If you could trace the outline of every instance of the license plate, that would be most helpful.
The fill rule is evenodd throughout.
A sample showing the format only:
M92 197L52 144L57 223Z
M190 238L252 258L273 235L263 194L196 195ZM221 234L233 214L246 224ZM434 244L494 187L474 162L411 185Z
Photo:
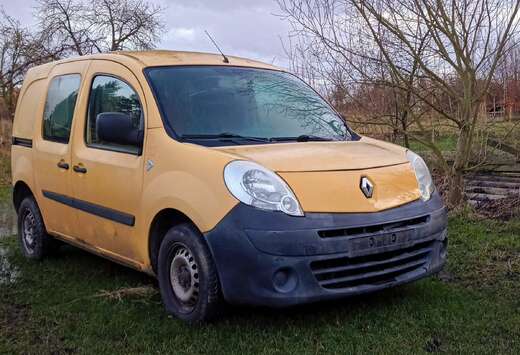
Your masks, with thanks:
M394 246L397 247L401 245L406 244L411 240L413 235L413 231L401 231L403 232L391 233L361 237L354 239L350 241L350 250L355 254L364 253L371 250L375 250L381 248Z

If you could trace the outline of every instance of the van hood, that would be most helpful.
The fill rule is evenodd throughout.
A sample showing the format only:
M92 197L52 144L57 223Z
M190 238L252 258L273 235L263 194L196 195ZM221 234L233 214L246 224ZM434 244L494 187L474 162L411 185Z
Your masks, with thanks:
M276 172L301 172L324 171L353 170L362 170L395 165L407 163L406 152L404 148L388 143L365 137L357 141L339 142L308 142L239 146L214 148L233 155L239 159L254 161Z

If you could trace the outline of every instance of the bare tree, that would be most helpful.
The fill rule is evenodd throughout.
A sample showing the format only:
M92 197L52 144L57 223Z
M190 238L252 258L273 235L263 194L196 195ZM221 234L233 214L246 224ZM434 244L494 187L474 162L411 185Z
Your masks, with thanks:
M11 117L14 113L18 89L21 84L26 71L33 66L72 55L80 55L101 52L131 49L146 49L153 48L158 40L159 32L163 26L160 20L162 8L151 4L144 0L95 0L91 1L75 0L38 0L35 17L39 20L39 29L31 30L22 26L17 20L0 10L0 95Z
M300 1L284 0L278 2L286 17L293 25L293 32L289 39L289 45L285 47L290 61L291 70L302 76L308 81L310 76L319 76L322 91L336 96L339 89L346 97L345 104L340 108L349 118L349 122L362 124L366 127L380 126L386 131L390 130L392 141L402 137L406 146L410 145L408 129L413 122L413 116L423 116L424 110L410 89L416 82L419 74L417 61L413 58L399 57L402 70L401 76L396 76L384 62L383 54L371 39L366 27L352 9L343 9L344 13L340 12L342 1L318 1L306 0ZM377 35L382 38L388 38L387 30L380 28ZM417 50L421 53L424 49L424 43L419 42Z
M427 107L437 116L457 130L458 140L453 164L449 165L440 150L432 143L422 139L423 143L431 148L440 165L450 178L449 203L459 204L463 197L463 174L474 167L469 166L481 102L487 93L498 66L506 53L511 50L518 30L520 1L514 0L456 0L452 1L432 0L278 0L285 15L295 26L297 36L302 36L326 57L328 61L343 67L356 83L362 81L375 82L399 89L405 95ZM407 110L414 125L424 129L423 115L414 115L414 110ZM390 80L380 81L374 73L382 69L388 71Z
M162 8L143 0L95 0L91 1L73 0L39 0L37 11L41 32L50 35L54 40L67 45L71 53L81 55L102 52L130 49L149 49L154 47L159 38L159 32L164 27L160 19Z
M56 42L62 43L67 47L71 53L75 53L81 55L92 53L94 47L94 43L99 39L94 32L93 24L87 17L89 10L87 6L81 2L73 0L38 0L39 5L36 10L36 16L39 21L40 32L45 34Z
M48 42L48 38L35 35L16 20L8 15L4 12L0 10L0 95L11 118L14 112L17 96L17 89L23 80L25 73L30 67L55 59L59 58L63 50L63 46L51 46Z
M159 32L163 26L159 18L162 8L151 4L141 0L95 0L93 3L92 15L93 14L92 22L97 25L99 36L102 40L97 41L97 50L101 52L105 48L111 51L130 49L148 49L153 48L159 39Z

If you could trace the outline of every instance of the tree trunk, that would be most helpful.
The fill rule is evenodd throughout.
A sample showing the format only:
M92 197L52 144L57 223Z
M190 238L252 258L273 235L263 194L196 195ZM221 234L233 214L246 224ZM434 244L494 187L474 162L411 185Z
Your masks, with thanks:
M463 177L471 156L471 151L475 132L475 128L477 123L479 103L474 101L475 91L475 84L476 80L474 72L468 70L463 77L463 96L459 105L460 109L459 124L459 136L457 142L456 153L450 175L450 183L448 199L448 203L452 206L458 206L464 201L464 182Z
M471 138L472 130L468 119L467 123L460 127L454 162L449 177L450 183L449 187L448 202L451 206L458 206L463 202L464 196L464 182L463 178L465 170L467 166L471 148L472 140ZM464 114L471 115L471 110L469 110Z
M404 117L402 121L401 119L403 137L404 140L404 144L406 148L410 148L409 138L407 130L406 119L406 117Z
M448 204L453 207L461 204L464 198L464 187L463 170L457 169L454 167L451 171L449 178L449 183Z
M409 149L410 147L409 137L407 132L405 130L404 132L404 143L405 147Z
M394 128L392 132L392 137L391 139L392 143L396 143L398 142L399 134L399 130L396 128Z

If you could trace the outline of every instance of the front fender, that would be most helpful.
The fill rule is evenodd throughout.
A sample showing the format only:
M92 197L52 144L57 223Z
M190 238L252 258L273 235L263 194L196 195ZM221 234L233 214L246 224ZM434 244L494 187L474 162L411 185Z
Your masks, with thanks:
M174 209L186 215L197 227L203 233L212 229L237 203L235 199L231 197L228 191L220 191L219 187L214 185L207 178L202 178L190 173L183 171L171 171L161 174L149 182L143 192L144 200L143 210L147 212L145 218L149 227L155 216L164 209Z
M143 232L147 233L155 216L164 209L174 209L186 215L196 226L203 233L213 229L222 219L238 202L229 192L224 182L223 173L224 168L230 161L235 159L232 155L204 147L175 141L161 128L154 128L147 131L146 159L148 168L144 172L142 199L143 222Z

